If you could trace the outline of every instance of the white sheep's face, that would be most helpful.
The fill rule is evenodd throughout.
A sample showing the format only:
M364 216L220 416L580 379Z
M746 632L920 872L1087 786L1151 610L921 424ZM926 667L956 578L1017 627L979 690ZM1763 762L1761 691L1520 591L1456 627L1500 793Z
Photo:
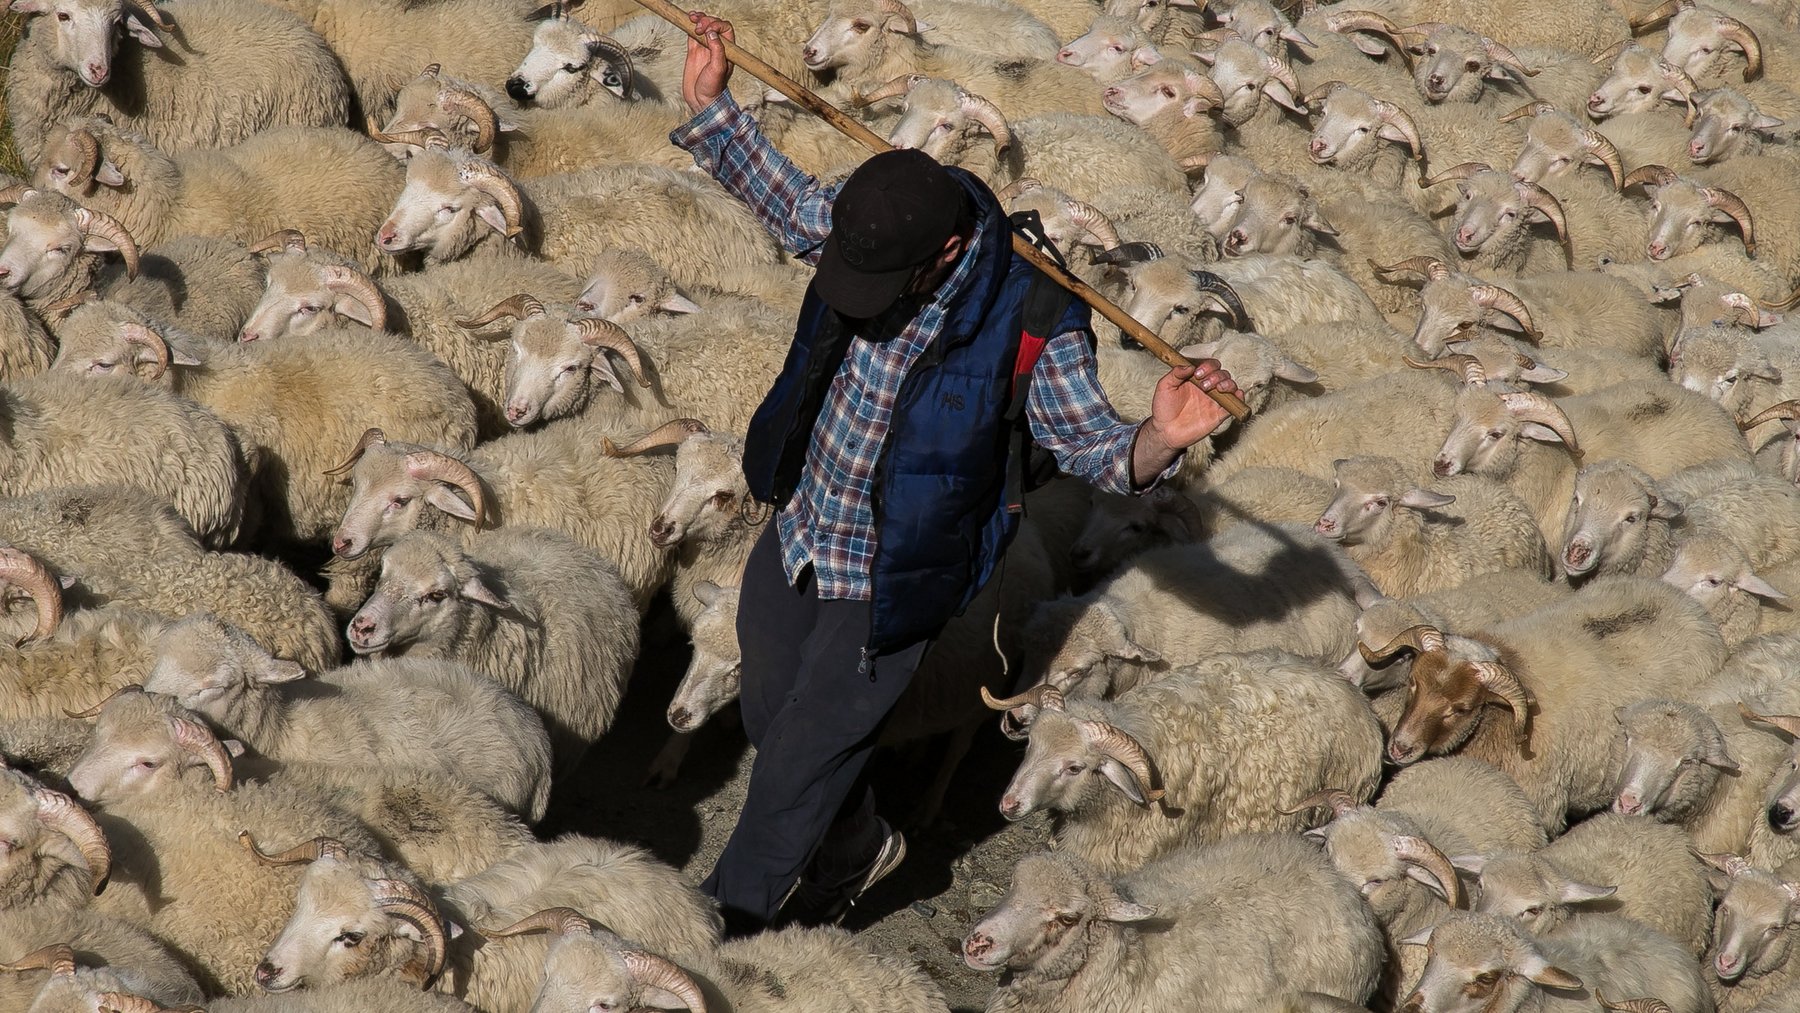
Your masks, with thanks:
M1179 259L1165 258L1133 266L1126 275L1126 293L1122 301L1129 314L1169 342L1179 344L1193 337L1207 309L1216 305L1216 298L1200 290L1195 278Z
M1040 605L1030 622L1026 642L1054 651L1042 666L1043 680L1068 696L1107 697L1119 667L1163 664L1160 654L1136 642L1112 606L1102 600L1083 606L1074 603L1048 602Z
M1088 800L1115 787L1140 805L1144 797L1135 774L1096 746L1097 723L1077 718L1056 709L1040 709L1029 723L1029 742L1025 753L998 806L1003 817L1013 822L1040 810L1068 813L1081 809Z
M1441 280L1428 280L1420 290L1421 312L1413 334L1413 342L1430 357L1442 356L1449 344L1459 337L1473 334L1488 315L1483 308L1475 302L1472 281L1464 276L1453 275Z
M578 325L552 313L526 318L515 325L504 372L505 384L504 414L510 426L520 428L581 413L602 386L621 393L624 388L602 348L582 342Z
M0 249L0 289L24 299L40 298L51 293L77 265L84 253L115 250L117 246L96 236L84 236L75 218L75 207L59 195L28 191L19 204L7 213L5 246Z
M1783 374L1742 330L1728 325L1683 330L1676 345L1678 352L1671 365L1671 378L1684 387L1716 402L1735 418L1748 418L1753 401L1761 391L1782 381Z
M1443 26L1407 47L1414 58L1414 84L1420 94L1431 103L1457 102L1472 103L1478 101L1485 91L1485 76L1504 77L1506 72L1493 66L1486 54L1481 36L1455 26Z
M162 48L162 39L136 11L126 14L127 8L120 0L14 0L10 8L17 13L42 15L54 23L54 54L58 65L76 74L85 85L102 87L110 81L118 31L121 26L142 45L153 48Z
M1474 915L1453 912L1429 932L1429 955L1419 983L1402 1007L1418 1013L1511 1013L1524 1007L1537 986L1555 989L1582 988L1579 978L1550 964L1514 923L1494 915Z
M1098 82L1111 82L1126 76L1134 70L1132 55L1142 41L1134 34L1131 23L1102 15L1096 19L1088 32L1066 44L1056 56L1059 63L1080 68Z
M1469 256L1485 250L1504 250L1510 248L1530 220L1543 217L1543 213L1527 205L1519 187L1509 174L1486 171L1458 183L1461 198L1452 233L1452 240L1459 253Z
M1665 66L1672 67L1651 51L1635 46L1624 50L1614 61L1609 76L1588 96L1587 107L1590 118L1600 120L1611 116L1654 111L1666 98L1681 99L1681 94L1670 88L1664 70Z
M903 35L907 28L905 19L895 14L884 14L866 0L836 0L803 47L801 55L806 67L815 72L851 67L871 67L879 60L887 44L887 34Z
M1578 475L1565 526L1560 560L1565 573L1573 578L1627 571L1643 558L1653 518L1668 519L1680 514L1680 508L1644 485L1644 479L1621 467L1585 467Z
M1314 524L1314 530L1321 536L1345 545L1386 544L1398 511L1406 509L1422 510L1449 504L1454 497L1441 496L1416 487L1407 479L1399 462L1383 458L1357 458L1337 461L1334 470L1335 495Z
M1695 164L1711 164L1740 156L1760 153L1764 135L1784 124L1780 119L1763 115L1748 98L1731 89L1719 89L1702 94L1696 104L1698 113L1689 142L1688 156Z
M1759 599L1779 600L1785 596L1755 573L1750 563L1736 543L1722 536L1703 534L1692 537L1682 543L1663 578L1665 582L1680 589L1704 606L1713 617L1721 622L1742 608L1759 608Z
M1735 220L1723 210L1709 206L1699 185L1684 179L1677 179L1667 185L1655 188L1650 207L1650 217L1647 228L1646 255L1653 261L1662 261L1694 251L1714 236L1714 223L1731 225Z
M303 252L281 252L268 256L266 291L239 332L238 341L245 342L303 336L326 328L351 325L368 326L371 320L366 308L354 297L333 292L325 286L324 265Z
M1717 728L1708 717L1663 702L1642 701L1619 709L1615 715L1619 728L1613 751L1618 760L1612 811L1625 815L1647 815L1661 822L1680 822L1686 818L1697 800L1709 798L1723 771L1737 769L1724 747ZM1695 727L1701 721L1710 727Z
M296 662L276 659L244 632L205 614L185 618L164 632L157 641L157 659L144 685L148 692L169 695L184 707L199 712L213 722L229 727L234 725L241 709L256 688L304 679L306 671Z
M1581 143L1580 124L1561 113L1546 113L1534 117L1528 126L1525 141L1511 168L1511 174L1515 179L1540 183L1566 177L1574 173L1586 158L1586 152Z
M1035 970L1049 978L1069 978L1085 964L1090 943L1107 930L1094 923L1133 924L1155 916L1154 908L1130 902L1078 860L1064 855L1042 853L1029 855L1018 862L1008 894L966 935L962 949L965 965L978 972Z
M1481 475L1502 480L1513 473L1526 440L1553 443L1562 442L1554 431L1539 423L1522 421L1513 414L1499 396L1484 389L1466 387L1458 394L1456 419L1433 463L1433 473L1439 477L1466 474Z
M1202 87L1195 72L1167 62L1156 64L1137 74L1107 87L1103 93L1103 106L1112 114L1131 123L1141 126L1165 112L1178 111L1187 116L1185 105L1198 87ZM1200 114L1202 110L1196 107L1193 114Z
M67 325L62 332L62 342L50 369L54 372L94 377L101 376L131 377L169 388L172 384L172 375L166 372L159 377L155 374L158 364L157 354L147 345L161 346L176 361L164 338L136 319L99 320L100 314L88 314L81 326ZM181 361L191 365L195 360L191 355L181 354Z
M1202 185L1196 191L1190 208L1196 217L1214 238L1223 241L1236 219L1237 211L1244 199L1244 187L1259 174L1256 165L1248 160L1235 156L1218 156L1208 163Z
M621 325L658 313L683 314L700 311L700 306L679 292L668 272L642 251L631 249L613 249L597 256L594 272L575 304L575 309L584 316L599 318Z
M428 505L470 522L476 519L472 507L455 492L437 481L420 476L408 467L405 453L378 445L371 446L351 471L352 498L333 537L333 554L346 559L358 558L372 548L384 548L419 526Z
M501 592L464 560L446 537L422 532L396 542L383 556L381 575L372 593L347 626L347 640L356 655L403 653L409 649L453 644L468 624L468 613L481 607L503 612L511 607Z
M530 1013L623 1013L634 1010L685 1009L687 1004L662 988L640 984L625 962L626 943L602 929L588 932L563 933L554 939L545 960L543 981L530 1008Z
M355 860L346 862L326 855L308 865L301 875L292 916L255 970L256 984L267 993L285 993L304 987L316 988L400 969L422 952L420 934L410 923L390 917L376 905L371 886Z
M1308 157L1316 164L1334 164L1345 166L1361 164L1376 153L1381 139L1389 133L1394 133L1393 140L1404 141L1397 131L1384 125L1375 106L1373 97L1355 88L1340 87L1333 90L1325 99L1308 145Z
M1143 31L1154 33L1157 28L1164 23L1169 15L1171 0L1108 0L1103 9L1106 16L1129 18Z
M597 99L603 101L626 96L630 82L599 48L590 45L596 34L581 22L571 19L552 19L540 23L534 32L532 48L504 84L509 97L522 104L528 102L547 110L584 105Z
M1535 855L1508 854L1487 859L1481 863L1479 899L1475 910L1512 919L1527 931L1542 935L1566 921L1573 906L1610 898L1616 890L1613 886L1577 882L1562 874L1549 862Z
M1392 840L1399 830L1388 825L1388 815L1368 809L1359 809L1344 814L1308 836L1323 836L1326 856L1341 875L1358 888L1373 910L1384 922L1404 909L1426 889L1411 878L1408 865L1397 856Z
M1661 54L1663 59L1681 69L1696 81L1708 78L1725 76L1732 60L1730 53L1743 53L1741 45L1722 36L1709 8L1696 8L1680 11L1668 24L1668 34Z
M504 236L507 226L499 209L489 197L459 179L458 162L438 151L422 151L408 161L407 181L390 214L374 236L375 245L384 252L392 254L423 250L432 262L452 261L473 247L490 230Z
M955 84L946 81L928 80L915 85L906 97L904 114L890 132L889 143L895 147L920 150L934 159L949 164L957 164L963 152L974 140L979 128L962 110Z
M742 467L742 442L738 438L705 432L688 435L675 451L675 481L648 530L650 541L660 548L668 548L688 542L705 545L727 537L743 525L742 511L749 495Z
M1228 231L1222 245L1224 252L1232 256L1255 254L1310 256L1315 249L1317 233L1331 234L1334 230L1320 216L1316 202L1302 189L1275 177L1256 177L1244 186L1236 220Z
M67 774L70 785L83 800L101 807L152 793L179 782L187 768L204 767L204 761L178 743L174 718L164 714L139 694L116 698L99 715L90 740Z
M1242 126L1256 115L1265 97L1290 110L1303 113L1296 98L1283 82L1276 78L1269 64L1270 54L1240 39L1229 39L1211 55L1211 77L1224 99L1220 112L1221 118L1231 125Z
M739 696L741 682L741 655L736 628L739 594L738 588L721 588L703 581L694 591L705 607L691 629L693 653L689 666L667 710L667 721L676 731L691 732Z
M69 837L50 830L39 817L40 808L36 792L40 787L23 774L0 768L0 906L11 908L38 899L35 895L41 884L54 875L55 866L67 866L77 870L86 869L85 859Z
M1800 889L1760 870L1745 870L1729 878L1715 914L1713 929L1714 944L1710 950L1712 969L1722 983L1734 984L1744 978L1765 975L1786 965L1793 948L1793 928L1800 916L1795 904L1800 898Z
M1791 835L1800 825L1800 753L1791 752L1778 768L1765 793L1765 805L1764 816L1770 829L1780 835Z

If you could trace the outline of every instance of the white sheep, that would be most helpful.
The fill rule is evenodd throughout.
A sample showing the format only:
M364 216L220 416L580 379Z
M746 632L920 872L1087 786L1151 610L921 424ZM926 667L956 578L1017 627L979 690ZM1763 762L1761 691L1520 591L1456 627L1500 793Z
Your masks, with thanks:
M1678 531L1687 529L1686 504L1681 498L1667 493L1641 469L1623 461L1608 459L1584 464L1577 474L1558 551L1558 568L1572 582L1614 574L1660 575L1672 560Z
M335 56L322 40L291 14L267 5L249 7L226 0L186 0L166 6L119 0L24 0L15 9L34 17L10 62L7 78L8 115L23 156L34 163L42 155L46 132L68 115L107 114L123 126L146 134L167 151L180 151L234 144L264 130L281 126L332 126L348 121L351 94ZM130 36L120 52L120 36Z
M1390 727L1399 720L1398 701L1390 690L1406 688L1415 653L1405 647L1401 633L1425 624L1445 631L1471 630L1523 616L1566 598L1571 591L1567 584L1548 582L1536 571L1503 570L1477 576L1456 588L1403 600L1384 598L1361 602L1362 611L1356 620L1356 647L1340 662L1339 671L1349 682L1378 697L1374 702L1385 725ZM1402 649L1386 653L1398 644Z
M1743 720L1735 703L1704 708L1677 700L1641 700L1620 708L1614 715L1620 729L1613 742L1619 770L1612 810L1625 815L1643 815L1688 829L1693 846L1703 853L1742 853L1749 847L1750 827L1764 816L1766 787L1776 768L1789 754L1777 737Z
M1155 138L1185 171L1205 169L1214 157L1223 153L1225 144L1220 128L1208 114L1224 102L1218 86L1204 73L1183 61L1162 59L1154 49L1138 49L1133 58L1144 65L1135 74L1108 85L1101 94L1105 111L1137 126Z
M1660 165L1639 166L1627 178L1627 185L1643 182L1654 203L1646 228L1644 251L1652 261L1662 261L1720 241L1726 222L1739 233L1743 256L1763 260L1780 272L1790 286L1800 279L1800 248L1792 238L1793 230L1800 229L1800 216L1781 187L1791 170L1792 160L1768 155L1744 155L1713 166L1700 168L1690 175L1682 175ZM1740 244L1727 241L1727 248L1736 252Z
M1009 971L988 1007L1030 1013L1083 1009L1181 1009L1210 1013L1241 1009L1270 996L1309 990L1361 1002L1373 992L1383 958L1379 927L1364 901L1309 844L1292 834L1249 834L1174 854L1119 878L1107 877L1073 856L1054 853L1025 856L1015 869L1010 892L971 931L962 944L963 961L975 971Z
M1792 881L1795 870L1789 866L1774 870L1758 869L1737 855L1708 855L1718 870L1716 889L1720 896L1714 923L1715 938L1704 968L1707 983L1713 986L1721 1009L1733 1011L1754 1009L1765 998L1792 984L1800 965L1793 962L1795 907L1800 901L1800 885Z
M1359 801L1370 796L1379 778L1381 729L1360 693L1323 666L1278 652L1218 655L1121 694L1111 701L1067 700L1051 687L989 704L997 709L1031 703L1027 751L1000 802L1002 816L1015 821L1042 809L1057 814L1056 846L1107 873L1125 873L1184 846L1214 842L1241 833L1300 830L1305 825L1292 814L1283 815L1289 794L1308 796L1327 786L1340 786Z
M1747 423L1775 405L1800 394L1800 354L1796 354L1793 329L1785 327L1765 330L1731 326L1727 317L1727 325L1682 329L1670 354L1670 377L1681 385L1715 400L1740 423ZM1733 293L1740 301L1752 304L1749 295ZM1770 319L1753 310L1753 321Z
M540 711L549 729L559 770L574 770L587 747L611 725L637 653L636 609L617 569L595 553L554 532L511 528L477 534L464 545L448 535L422 530L401 537L383 552L380 579L348 625L348 642L356 654L419 658L443 657L462 661L503 685Z
M170 1003L191 1003L203 997L199 986L175 956L143 930L117 919L106 918L86 909L41 905L0 911L0 930L8 940L6 973L0 975L0 999L9 1009L35 1010L38 997L49 995L70 1005L49 1005L48 1011L78 1010L83 999L92 1002L100 992L128 986L135 994L155 997ZM77 947L86 960L78 964Z
M103 889L111 867L111 850L103 832L88 813L66 795L52 790L23 774L0 767L0 823L13 843L0 863L0 908L11 910L41 905L47 908L79 908L85 906L89 898Z
M1783 603L1791 594L1800 593L1800 565L1788 564L1760 568L1753 565L1744 551L1729 535L1709 533L1694 536L1681 543L1662 579L1699 602L1717 623L1726 640L1735 646L1759 634L1800 630L1800 615Z
M613 104L606 96L623 99L634 97L669 100L677 96L648 94L645 80L635 73L630 52L618 40L564 12L538 22L533 32L532 44L504 85L507 95L516 102L547 110L586 106L592 103L605 107ZM749 44L748 25L744 41Z

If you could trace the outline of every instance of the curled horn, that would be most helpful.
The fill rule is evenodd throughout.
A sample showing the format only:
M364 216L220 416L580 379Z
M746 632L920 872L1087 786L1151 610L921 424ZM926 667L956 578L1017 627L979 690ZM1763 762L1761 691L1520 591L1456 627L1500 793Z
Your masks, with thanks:
M474 530L481 530L485 517L485 497L479 477L462 461L436 451L422 450L407 454L405 466L408 474L423 480L440 482L456 486L469 498L474 516L473 522Z
M1438 848L1425 839L1409 835L1402 835L1391 838L1392 853L1400 860L1423 869L1436 879L1444 893L1446 902L1450 908L1455 909L1461 906L1461 887L1453 864Z
M1224 96L1217 84L1209 75L1199 75L1194 78L1190 79L1195 84L1191 96L1206 100L1209 104L1209 108L1218 108L1224 104ZM1287 76L1284 83L1292 79L1291 71L1287 71ZM1298 92L1297 85L1292 85L1291 90ZM1286 71L1284 63L1281 68Z
M1555 112L1557 107L1546 101L1534 101L1521 106L1501 116L1498 122L1505 123L1528 117L1535 117Z
M1349 87L1347 83L1341 80L1334 79L1322 83L1300 98L1300 105L1307 107L1312 107L1323 101L1340 88Z
M1403 362L1408 366L1415 369L1441 369L1460 375L1464 383L1473 386L1484 386L1487 382L1485 371L1478 358L1472 355L1457 353L1450 353L1431 360L1418 360L1408 355L1403 357Z
M443 971L446 962L448 937L443 921L431 899L411 883L394 879L379 879L370 883L372 897L376 905L384 914L413 925L422 937L426 952L421 963L409 966L409 970L416 966L423 975L421 989L427 989Z
M858 104L865 106L888 99L908 95L913 88L926 79L926 75L916 73L900 75L888 81L871 92L860 95Z
M1740 429L1746 431L1769 421L1779 419L1789 421L1800 420L1800 400L1786 400L1778 403L1767 408L1749 420L1740 424Z
M1386 645L1375 649L1370 649L1358 639L1358 650L1365 660L1373 664L1387 660L1403 649L1411 648L1416 654L1439 653L1447 650L1447 641L1443 633L1431 625L1419 624L1403 630Z
M1701 187L1699 192L1709 206L1722 211L1731 216L1740 228L1744 247L1747 255L1754 256L1756 248L1754 229L1754 220L1745 202L1736 193L1715 187Z
M369 277L358 269L347 265L328 265L321 272L321 280L329 291L350 296L363 305L370 319L370 327L377 331L386 330L386 302L380 291Z
M497 118L493 110L482 98L472 91L461 87L447 85L440 88L437 98L438 105L444 112L463 116L473 124L476 130L476 136L472 144L472 150L479 153L491 149L499 129Z
M250 831L242 830L238 835L239 844L249 851L258 864L269 866L281 866L297 864L308 864L324 857L340 861L347 858L349 853L348 847L334 837L321 836L274 854L267 853L258 845Z
M1658 187L1667 185L1676 181L1678 177L1674 171L1662 165L1653 163L1640 166L1627 173L1619 186L1621 190L1640 184Z
M174 1007L165 1007L151 999L132 994L116 992L107 992L99 994L96 1009L102 1013L206 1013L203 1006L185 1005Z
M1596 990L1595 999L1607 1010L1619 1013L1672 1013L1671 1007L1660 999L1648 997L1619 1000L1611 1000Z
M141 14L158 29L165 31L171 30L172 25L166 18L161 10L157 8L153 0L126 0L133 9Z
M1081 724L1092 746L1129 769L1142 787L1146 802L1156 802L1164 796L1165 790L1160 787L1152 787L1154 782L1148 755L1139 742L1123 730L1104 722L1083 720Z
M1133 241L1096 254L1092 259L1094 264L1118 264L1141 263L1164 258L1164 251L1156 243Z
M701 990L691 977L678 966L665 958L638 949L626 949L621 955L627 970L641 985L662 989L677 997L691 1013L706 1013L707 1007Z
M1372 11L1364 10L1350 10L1334 13L1327 18L1327 28L1337 34L1352 31L1374 31L1390 36L1399 36L1403 30L1386 17Z
M1291 69L1283 59L1269 54L1265 59L1265 69L1271 78L1280 82L1287 88L1291 94L1302 94L1301 89ZM1221 91L1220 96L1221 102L1223 97Z
M109 704L115 699L128 693L143 692L143 686L136 684L130 684L115 690L97 704L85 710L79 711L64 710L66 717L76 719L87 719L95 717Z
M1513 713L1516 723L1515 740L1522 745L1529 737L1529 711L1531 696L1515 675L1504 666L1496 662L1480 661L1471 665L1477 680L1485 689L1505 701Z
M1061 711L1064 707L1064 697L1060 690L1048 683L1041 683L1020 694L1005 698L997 698L984 686L980 687L980 693L983 704L992 711L1008 711L1018 707L1027 706L1037 707L1041 710L1052 710Z
M19 647L32 641L46 639L54 634L62 620L63 606L59 582L39 560L16 548L0 548L0 581L20 588L28 593L36 606L36 620L33 630L18 639L13 646Z
M1297 815L1317 807L1328 806L1331 810L1333 819L1341 817L1346 813L1359 808L1361 804L1350 792L1337 788L1326 788L1301 800L1292 808L1277 807L1277 812L1282 815Z
M1599 54L1592 58L1591 63L1595 65L1610 65L1614 62L1627 50L1637 46L1635 39L1628 38L1614 44Z
M1083 201L1070 199L1064 202L1064 209L1071 221L1089 233L1103 249L1111 249L1120 245L1121 240L1112 222L1093 206Z
M1465 162L1448 168L1432 176L1421 176L1418 181L1419 188L1428 188L1449 181L1468 179L1481 172L1492 171L1491 166L1484 162Z
M512 318L523 319L544 315L545 309L541 302L531 295L524 293L518 293L498 303L476 317L468 320L456 320L457 325L465 329L476 329L503 318Z
M111 862L111 849L102 830L90 814L66 795L44 788L34 788L32 793L36 806L36 818L47 828L66 837L74 844L89 869L93 893L97 895L103 890L110 874Z
M594 347L609 349L618 354L627 364L635 380L640 387L648 388L651 382L644 371L640 352L623 329L610 321L594 318L584 318L575 322L581 343Z
M877 11L883 14L899 18L903 26L902 30L904 34L916 34L918 30L916 20L913 14L907 6L899 0L874 0Z
M960 109L969 119L987 129L993 139L996 155L1002 154L1011 147L1012 139L1008 125L1002 112L995 104L981 96L959 91Z
M23 201L27 195L35 192L35 188L26 183L17 183L0 188L0 207L16 205Z
M1741 21L1727 16L1720 15L1713 18L1713 28L1721 38L1738 44L1747 59L1743 77L1744 82L1750 81L1760 73L1762 66L1762 54L1760 42L1754 31Z
M1022 176L1005 185L996 193L996 197L1002 205L1007 204L1021 195L1041 188L1043 184L1035 178L1028 176Z
M109 241L116 246L125 267L128 279L135 279L138 273L140 261L140 251L129 231L116 219L105 213L86 208L78 208L75 213L76 223L83 236L94 235Z
M1505 289L1489 284L1482 284L1471 287L1470 294L1473 300L1479 306L1497 311L1513 318L1523 329L1527 337L1535 343L1541 342L1542 335L1535 326L1529 310L1517 295Z
M554 907L538 911L504 928L482 932L488 938L506 938L539 931L546 931L559 935L577 932L586 932L592 930L593 924L586 916L569 907Z
M1763 715L1750 709L1740 702L1737 708L1743 720L1771 725L1796 738L1800 738L1800 717L1785 715Z
M1757 304L1763 309L1773 311L1783 311L1791 309L1800 304L1800 286L1782 300L1768 302L1758 299Z
M602 34L588 35L584 41L590 53L601 55L618 72L622 81L626 82L625 92L630 93L630 84L635 77L635 69L628 49L616 39Z
M1582 452L1577 443L1572 425L1566 414L1549 398L1537 392L1508 392L1500 395L1502 402L1510 413L1521 420L1541 424L1554 431L1573 455L1580 456Z
M166 341L148 328L140 325L127 325L122 330L120 336L125 343L145 349L151 354L154 371L148 379L157 380L164 376L170 367L170 352Z
M69 183L73 186L82 186L92 180L98 168L100 160L99 142L93 133L85 127L73 129L68 133L67 142L75 146L79 154L79 162L70 166L70 176Z
M172 723L175 743L182 749L200 759L212 773L215 789L221 793L230 791L233 783L233 773L229 754L211 731L202 725L185 718L173 718Z
M1691 0L1667 0L1640 19L1630 22L1630 27L1635 31L1640 31L1648 27L1673 16L1686 6L1691 6Z
M1423 144L1416 124L1409 114L1393 103L1382 100L1374 100L1372 105L1378 117L1384 122L1392 126L1402 134L1411 152L1411 156L1415 161L1423 159Z
M419 75L419 79L436 79L440 76L441 70L441 63L433 63L424 66Z
M1591 157L1597 160L1607 169L1616 189L1623 189L1624 170L1621 157L1615 145L1605 136L1590 128L1583 128L1580 133L1580 142L1582 146Z
M290 228L277 231L250 245L246 250L253 254L267 253L279 250L285 252L304 252L307 248L306 238L300 230Z
M499 207L506 225L505 237L510 240L522 235L524 211L523 198L515 183L495 166L483 161L468 161L459 167L459 177L462 182L491 199Z
M1733 854L1698 853L1698 857L1715 867L1725 874L1734 878L1739 877L1754 871L1754 867L1746 858Z
M57 976L72 976L76 970L76 958L72 946L66 943L45 946L26 954L15 961L0 965L0 971L15 972L46 970Z
M1385 276L1405 272L1417 273L1432 282L1441 281L1449 277L1452 272L1448 265L1438 259L1426 256L1415 256L1384 267L1373 260L1368 261L1371 268L1378 273Z
M360 459L370 446L385 443L384 432L378 428L369 428L364 431L348 457L343 463L334 468L326 470L323 474L329 476L340 476L348 473Z
M366 126L366 131L373 141L383 144L404 144L424 148L448 148L448 135L440 128L433 126L426 126L413 129L396 131L391 134L376 127L371 120Z
M1482 42L1483 49L1492 62L1502 65L1525 77L1537 77L1542 70L1529 68L1507 47L1491 39L1483 37Z
M1250 329L1250 322L1247 310L1238 294L1229 283L1217 275L1202 269L1188 272L1198 291L1213 297L1229 315L1232 329L1242 331Z
M710 431L700 420L689 418L678 418L665 423L622 448L615 445L609 437L602 438L602 453L609 457L635 457L654 449L670 446L678 446L691 436L706 433Z

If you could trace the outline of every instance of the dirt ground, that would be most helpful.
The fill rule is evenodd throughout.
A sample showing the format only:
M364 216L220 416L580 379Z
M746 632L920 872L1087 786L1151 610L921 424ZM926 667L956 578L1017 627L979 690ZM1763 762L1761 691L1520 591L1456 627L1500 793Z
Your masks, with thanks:
M707 875L733 827L746 789L751 753L740 731L717 718L700 731L675 784L663 790L644 786L646 770L671 733L662 715L689 658L684 639L646 645L615 726L590 754L580 772L559 782L541 836L574 831L639 843L699 881ZM998 815L997 803L1024 747L1005 739L990 721L963 764L938 820L930 827L909 831L907 860L853 909L844 926L866 936L882 951L909 955L939 983L954 1011L981 1011L993 987L995 976L973 973L959 960L960 941L969 929L1004 894L1016 859L1045 842L1048 825L1041 815L1011 826ZM904 818L911 808L911 791L928 782L935 769L935 743L920 757L880 754L876 757L878 805L889 820ZM665 628L653 614L648 629Z

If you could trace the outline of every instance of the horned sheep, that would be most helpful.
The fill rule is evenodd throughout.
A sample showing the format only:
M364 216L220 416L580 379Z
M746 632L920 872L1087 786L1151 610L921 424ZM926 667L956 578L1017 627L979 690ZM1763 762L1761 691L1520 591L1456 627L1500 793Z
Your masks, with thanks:
M1800 887L1791 880L1795 870L1791 866L1773 870L1758 869L1737 855L1708 855L1717 870L1715 887L1720 895L1714 926L1714 941L1705 964L1706 981L1715 987L1721 1009L1731 1011L1755 1009L1764 999L1793 983L1798 966L1792 960L1796 900Z
M4 974L0 972L0 999L8 1009L37 1010L36 1000L45 994L65 999L71 991L87 992L80 999L98 998L98 988L89 993L87 987L130 988L135 994L151 996L171 1004L192 1003L203 996L193 977L166 948L141 929L117 919L103 917L87 909L42 905L0 911L0 930L8 941ZM68 1006L49 1005L45 1013L73 1013L80 1008L79 999ZM77 950L84 965L79 967Z

